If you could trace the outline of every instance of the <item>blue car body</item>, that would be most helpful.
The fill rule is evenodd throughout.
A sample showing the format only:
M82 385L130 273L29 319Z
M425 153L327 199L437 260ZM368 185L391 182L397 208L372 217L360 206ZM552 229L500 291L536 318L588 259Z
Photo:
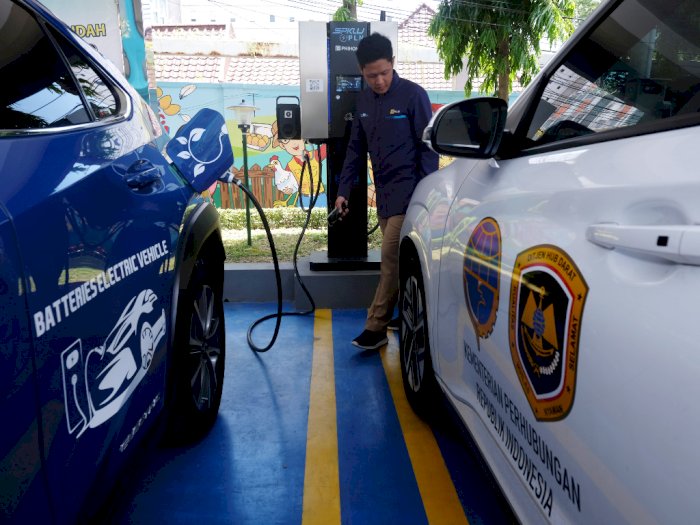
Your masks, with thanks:
M74 522L101 499L116 474L156 421L168 398L168 370L175 331L178 298L203 252L221 266L223 257L216 210L196 192L186 178L165 159L158 144L158 126L146 104L118 72L41 5L31 0L1 0L0 31L4 14L32 26L21 33L37 40L23 48L31 53L0 52L0 66L9 95L0 95L0 408L0 522ZM64 80L41 86L48 68L71 70L84 91L63 85L72 75L56 75ZM85 64L97 77L81 76ZM42 116L26 118L30 107Z

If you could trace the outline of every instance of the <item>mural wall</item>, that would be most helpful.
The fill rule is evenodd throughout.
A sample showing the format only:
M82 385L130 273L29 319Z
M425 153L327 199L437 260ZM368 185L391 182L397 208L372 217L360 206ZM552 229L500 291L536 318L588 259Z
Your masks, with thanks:
M249 184L263 207L308 207L310 199L311 179L307 168L301 181L301 176L305 155L309 158L312 169L314 194L318 183L318 161L321 161L321 186L316 206L327 206L327 172L324 147L318 148L301 140L279 140L276 119L276 99L280 96L299 96L299 88L295 86L278 86L159 82L156 89L159 118L165 131L171 135L201 108L208 107L221 112L226 119L235 160L232 172L240 179L244 179L242 134L231 108L243 102L257 107L247 139ZM218 207L229 208L244 208L245 202L242 193L235 185L220 183L210 189L210 196ZM428 91L434 109L444 104L464 98L462 92ZM368 205L375 206L371 169L368 181Z
M244 179L242 134L231 108L243 102L257 108L247 140L249 186L263 207L309 207L312 192L319 191L316 206L327 206L326 149L305 144L304 140L279 140L274 107L278 96L300 96L298 86L241 85L188 82L158 82L154 62L149 21L142 19L142 0L105 0L97 4L92 0L40 0L71 25L74 31L93 44L122 70L130 82L158 114L165 132L171 136L201 108L211 108L223 114L227 123L235 161L232 171L237 178ZM243 192L234 185L217 183L206 192L219 208L242 208L246 205ZM434 110L443 105L463 98L462 91L428 91ZM372 166L368 164L368 206L375 206ZM311 169L303 168L305 158L309 158ZM441 166L450 161L443 157Z
M225 116L235 160L232 171L237 178L244 179L242 134L231 107L244 102L257 108L247 140L249 186L264 207L309 207L311 190L320 189L316 206L327 206L326 149L305 144L303 140L282 140L278 138L275 107L277 96L299 96L299 86L248 85L175 82L157 82L149 24L142 16L142 0L105 0L96 4L93 0L40 0L71 25L74 31L93 44L122 70L130 82L158 113L165 132L171 136L201 108L215 109ZM207 192L219 208L245 208L244 194L235 185L217 183ZM434 110L443 105L464 98L462 91L427 91ZM368 206L375 206L372 169L368 164ZM306 157L310 159L311 173L305 168L302 178L302 168ZM449 162L449 158L441 158L441 167ZM515 92L511 97L510 103L518 96ZM319 169L322 183L318 185Z

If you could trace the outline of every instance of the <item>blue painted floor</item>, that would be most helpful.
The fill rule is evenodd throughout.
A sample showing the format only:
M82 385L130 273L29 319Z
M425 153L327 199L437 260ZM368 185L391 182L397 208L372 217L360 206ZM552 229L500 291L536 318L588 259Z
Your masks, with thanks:
M223 398L218 419L211 433L197 445L181 449L149 449L129 473L125 473L112 506L114 524L297 524L314 522L314 516L303 516L307 433L316 431L309 428L310 389L314 348L314 316L284 317L277 342L268 353L256 354L250 350L245 339L248 327L255 319L275 311L275 304L225 304L227 331L227 358ZM407 447L379 352L362 352L349 343L363 328L366 310L333 310L332 315L333 370L335 375L338 480L341 524L424 524L429 522ZM435 462L444 462L461 505L461 520L474 524L516 523L498 491L491 484L459 428L454 423L445 406L429 427L439 448ZM256 345L266 346L275 323L271 321L255 330ZM459 522L448 517L439 521L449 523ZM389 345L397 345L393 336Z

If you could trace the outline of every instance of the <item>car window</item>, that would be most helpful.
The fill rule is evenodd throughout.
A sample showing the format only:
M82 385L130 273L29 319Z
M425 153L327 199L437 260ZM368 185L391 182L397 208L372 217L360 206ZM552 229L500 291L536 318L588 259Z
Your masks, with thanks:
M11 2L2 2L0 12L0 77L3 85L0 91L0 129L20 130L25 129L38 129L86 123L91 120L70 72L54 46L45 34L35 19L24 9Z
M74 46L58 32L51 29L53 36L65 55L80 86L97 120L101 120L118 114L119 108L115 94L104 79L90 66L86 60Z
M542 94L526 136L537 144L549 143L573 137L663 120L690 114L700 115L700 15L695 0L625 0L594 30L577 44L551 76Z

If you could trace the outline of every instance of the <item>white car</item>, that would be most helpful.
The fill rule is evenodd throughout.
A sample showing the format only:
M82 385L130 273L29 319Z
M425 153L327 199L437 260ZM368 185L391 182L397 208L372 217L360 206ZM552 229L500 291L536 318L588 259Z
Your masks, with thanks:
M618 0L599 7L511 107L494 98L463 100L440 109L423 136L437 153L458 157L453 163L423 180L415 191L404 222L400 252L401 359L406 393L417 412L429 410L438 387L449 399L470 432L517 516L525 523L687 523L699 520L700 417L693 412L700 396L700 224L700 3L695 0Z

